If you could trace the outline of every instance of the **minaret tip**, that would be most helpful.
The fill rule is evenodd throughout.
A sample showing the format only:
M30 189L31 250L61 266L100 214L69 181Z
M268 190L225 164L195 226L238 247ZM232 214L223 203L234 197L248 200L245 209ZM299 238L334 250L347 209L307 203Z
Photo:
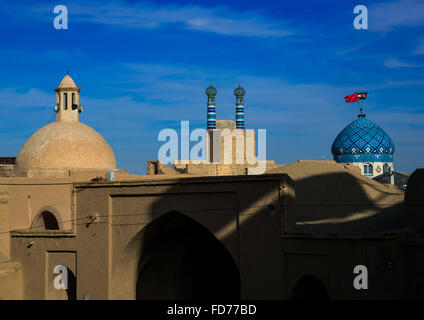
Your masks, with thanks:
M56 121L79 122L79 113L83 111L81 105L79 102L79 93L81 89L77 87L74 81L69 75L69 69L67 75L63 78L58 87L55 89L56 93L56 105L55 109L56 115Z
M206 89L206 95L208 96L207 107L207 129L216 129L216 120L215 101L215 97L217 93L217 91L215 87L213 87L212 82L210 82L210 86Z
M240 85L239 81L238 87L234 90L234 94L236 97L236 129L243 129L245 128L244 117L244 98L243 98L246 92Z

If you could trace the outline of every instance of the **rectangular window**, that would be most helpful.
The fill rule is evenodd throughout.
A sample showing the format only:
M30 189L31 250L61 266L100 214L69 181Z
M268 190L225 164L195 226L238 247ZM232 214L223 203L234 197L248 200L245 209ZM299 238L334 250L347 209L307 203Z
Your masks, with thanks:
M371 164L365 164L364 167L364 175L371 175L372 177L373 173L373 168Z
M64 93L64 109L67 110L68 104L67 93Z

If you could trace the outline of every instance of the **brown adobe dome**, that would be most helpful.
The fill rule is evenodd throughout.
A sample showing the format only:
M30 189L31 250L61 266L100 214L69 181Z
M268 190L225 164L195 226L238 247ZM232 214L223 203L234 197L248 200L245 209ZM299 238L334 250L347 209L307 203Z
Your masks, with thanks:
M103 138L103 137L90 127L80 122L53 122L43 127L36 132L29 138L21 149L17 157L15 168L19 169L42 168L71 168L112 169L116 168L116 162L114 154L111 148Z

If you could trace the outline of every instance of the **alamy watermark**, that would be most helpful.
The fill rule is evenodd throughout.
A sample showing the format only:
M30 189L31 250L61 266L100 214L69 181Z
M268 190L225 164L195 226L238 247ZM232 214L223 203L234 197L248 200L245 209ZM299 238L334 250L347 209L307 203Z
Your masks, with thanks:
M169 128L163 129L158 133L158 142L166 142L158 149L158 159L163 165L171 164L176 161L182 164L208 164L212 163L219 164L244 164L251 165L248 169L248 174L261 174L265 173L266 167L266 129L258 129L258 137L256 145L255 142L255 134L254 130L239 130L221 129L209 131L202 128L196 128L190 134L189 121L181 121L181 126L180 133L173 129ZM257 156L256 155L255 144L259 152ZM181 151L179 158L179 149ZM232 156L235 151L235 157ZM220 158L223 154L223 159Z
M54 274L58 274L54 279L54 280L53 284L55 289L59 290L64 289L68 289L68 270L66 266L60 265L56 265L53 271Z
M359 274L354 278L353 285L356 290L367 290L368 288L368 270L366 266L362 265L356 265L353 270L353 274Z
M54 28L57 29L68 29L68 11L66 6L62 5L58 5L54 7L53 13L58 14L60 15L56 16L53 22Z
M368 10L366 6L364 5L357 5L356 7L355 5L353 12L354 14L358 14L355 18L353 22L354 27L358 30L363 29L368 29Z

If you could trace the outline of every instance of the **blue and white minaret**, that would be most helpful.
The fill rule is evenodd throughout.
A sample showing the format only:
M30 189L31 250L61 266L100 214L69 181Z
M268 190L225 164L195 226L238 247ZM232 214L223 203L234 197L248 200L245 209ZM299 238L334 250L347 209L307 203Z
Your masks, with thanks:
M207 129L216 129L216 118L215 101L215 97L217 93L217 89L211 85L206 89L206 95L208 96L207 109Z
M244 121L244 100L243 98L245 94L245 89L241 88L240 83L237 88L234 90L234 94L236 97L236 129L243 129L245 128Z

